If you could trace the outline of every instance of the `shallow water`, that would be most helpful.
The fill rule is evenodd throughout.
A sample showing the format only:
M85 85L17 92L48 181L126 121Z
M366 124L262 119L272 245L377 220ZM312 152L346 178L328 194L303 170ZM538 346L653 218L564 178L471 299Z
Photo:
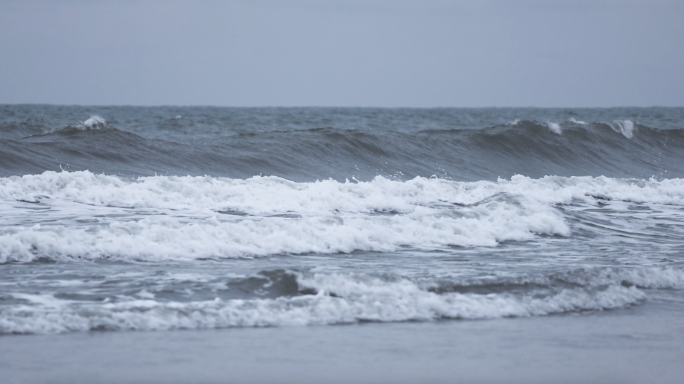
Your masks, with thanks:
M78 381L105 383L180 383L193 382L214 383L237 382L264 383L278 382L287 383L418 383L422 382L447 383L458 381L483 383L679 383L684 372L680 363L684 347L683 330L679 317L683 306L656 300L626 309L570 315L475 321L412 322L339 326L284 327L114 333L110 332L78 333L59 335L5 336L0 343L3 360L0 365L4 380L9 383L67 383Z

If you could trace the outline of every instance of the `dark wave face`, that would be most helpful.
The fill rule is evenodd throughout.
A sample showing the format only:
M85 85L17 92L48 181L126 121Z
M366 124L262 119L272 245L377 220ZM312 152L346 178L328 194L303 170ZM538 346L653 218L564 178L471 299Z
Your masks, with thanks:
M577 175L637 178L660 177L681 177L684 173L684 128L680 126L684 116L683 108L557 110L541 109L352 109L300 108L177 108L6 106L0 109L0 176L42 173L47 170L80 170L125 176L168 175L206 175L242 178L258 175L273 175L297 181L354 178L367 181L378 175L400 179L434 175L460 180L508 178L516 173L536 178L546 175L570 176Z

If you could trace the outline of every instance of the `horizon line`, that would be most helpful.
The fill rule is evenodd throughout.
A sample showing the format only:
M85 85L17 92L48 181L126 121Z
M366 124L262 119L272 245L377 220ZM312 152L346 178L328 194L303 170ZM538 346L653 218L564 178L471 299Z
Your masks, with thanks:
M684 105L657 105L643 106L625 105L603 106L493 106L414 106L349 106L293 105L288 106L270 105L259 105L243 106L227 105L205 104L142 104L138 105L132 104L67 104L45 103L0 103L0 106L40 106L63 107L102 107L107 108L111 107L138 108L200 108L267 109L309 108L328 109L629 109L674 108L684 108Z

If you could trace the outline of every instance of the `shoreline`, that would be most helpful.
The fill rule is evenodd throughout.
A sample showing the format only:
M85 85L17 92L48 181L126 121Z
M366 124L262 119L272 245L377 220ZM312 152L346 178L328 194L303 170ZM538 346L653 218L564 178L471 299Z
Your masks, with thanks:
M462 382L489 383L676 383L684 374L681 358L684 353L684 328L681 324L681 309L670 304L650 300L642 305L625 309L553 316L486 320L320 326L141 332L94 332L54 335L0 336L0 375L5 383L67 383L78 382L101 383L275 383L443 383Z

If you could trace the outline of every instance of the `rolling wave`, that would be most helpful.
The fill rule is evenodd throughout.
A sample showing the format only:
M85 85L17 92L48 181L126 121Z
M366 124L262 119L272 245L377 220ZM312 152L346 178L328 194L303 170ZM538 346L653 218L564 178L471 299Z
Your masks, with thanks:
M285 254L335 254L359 251L385 252L449 250L454 247L493 247L501 243L549 238L589 237L613 247L612 237L675 249L684 243L681 227L684 202L684 179L650 180L626 180L601 177L549 177L534 179L518 175L509 180L465 182L419 177L406 181L392 180L379 176L368 182L338 182L334 180L300 183L276 177L231 178L158 176L132 179L82 172L53 172L0 179L0 263L14 262L86 260L151 261L246 258Z
M684 129L662 130L625 120L587 123L572 119L562 123L524 120L477 129L425 130L406 132L389 130L363 131L351 129L326 128L240 133L209 139L151 137L117 129L96 115L84 122L19 139L0 139L0 176L40 173L47 170L89 170L93 172L128 176L167 175L208 175L242 178L258 175L274 175L297 181L307 181L330 178L341 180L348 178L369 180L378 175L403 179L433 175L462 180L494 179L519 174L535 177L548 175L569 176L577 175L646 178L653 176L667 178L684 176Z
M680 268L642 268L594 268L548 274L490 277L467 281L458 278L422 281L394 275L315 273L305 271L265 270L251 276L238 276L218 281L189 281L185 283L162 280L141 290L139 286L131 285L125 295L110 297L102 289L108 280L89 282L87 287L77 286L77 290L90 289L94 294L63 293L57 296L17 292L0 299L11 300L18 305L0 308L0 334L43 333L58 333L96 330L100 331L190 329L326 324L345 324L362 322L430 321L444 319L476 319L537 316L575 312L617 309L637 305L646 300L648 290L681 289L684 283L684 274ZM204 300L189 300L180 294L168 298L170 292L190 290L211 294ZM571 284L558 285L559 278ZM242 292L237 299L234 291ZM523 289L511 288L523 284Z

